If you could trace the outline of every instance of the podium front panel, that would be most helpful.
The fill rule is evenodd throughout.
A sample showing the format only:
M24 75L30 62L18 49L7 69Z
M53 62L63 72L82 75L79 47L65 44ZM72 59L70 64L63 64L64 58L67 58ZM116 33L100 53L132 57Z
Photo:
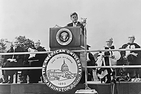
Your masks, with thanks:
M50 41L49 45L51 49L54 48L59 48L57 49L61 48L65 48L66 49L72 47L74 48L77 47L75 48L79 47L84 46L84 37L81 31L81 28L79 27L60 27L58 28L50 28Z

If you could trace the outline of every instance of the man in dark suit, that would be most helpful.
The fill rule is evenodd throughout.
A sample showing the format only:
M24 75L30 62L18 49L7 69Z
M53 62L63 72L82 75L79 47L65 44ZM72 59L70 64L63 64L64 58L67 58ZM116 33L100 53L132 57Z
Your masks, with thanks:
M34 61L30 63L30 66L33 67L42 67L44 61L47 56L47 54L35 54L35 56L31 58L28 59L32 61ZM41 79L40 78L42 75L42 70L41 69L38 69L34 70L30 70L29 75L29 83L38 83ZM35 49L34 47L35 52L46 51L44 48L45 47L40 46L41 42L40 44L40 41L38 41L34 43L34 45Z
M70 17L72 21L72 22L66 25L69 27L75 27L79 26L82 30L82 34L84 35L84 27L85 27L83 23L82 25L82 23L78 21L78 14L75 12L71 14Z
M16 55L9 55L5 56L5 61L6 61L4 65L4 67L22 67L23 65L24 59L24 55L18 55L14 54ZM13 83L13 75L18 71L16 70L5 70L4 73L4 78L5 82L4 80L5 83L10 82L8 83ZM14 52L12 53L17 52L25 52L23 48L19 46L19 44L18 40L15 40L13 43L13 44L9 50L6 52L10 53Z
M83 23L85 22L79 22L78 19L78 14L75 12L71 14L70 17L70 18L72 22L66 25L69 27L80 27L82 32L82 35L84 35L84 31L85 25ZM85 82L85 71L83 69L82 76L80 82L80 83L84 84ZM75 53L80 59L80 52L75 52Z

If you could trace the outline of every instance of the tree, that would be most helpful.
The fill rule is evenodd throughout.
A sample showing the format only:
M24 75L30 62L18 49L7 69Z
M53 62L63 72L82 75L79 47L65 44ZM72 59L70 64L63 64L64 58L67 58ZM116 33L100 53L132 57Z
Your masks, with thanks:
M18 40L20 46L26 48L30 48L28 47L32 48L34 44L34 42L30 39L29 39L24 36L19 36L15 38Z
M0 39L0 53L2 53L6 52L6 46L7 48L6 43L9 42L5 39ZM0 66L2 66L4 61L4 56L2 55L0 55Z
M5 39L0 39L0 47L1 45L0 49L1 51L6 49L6 44L7 40Z

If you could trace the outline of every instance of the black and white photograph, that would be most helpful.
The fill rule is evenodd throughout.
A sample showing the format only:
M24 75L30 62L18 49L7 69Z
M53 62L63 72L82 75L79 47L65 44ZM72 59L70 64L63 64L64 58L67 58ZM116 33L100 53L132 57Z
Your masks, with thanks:
M141 94L141 25L141 0L0 0L0 94Z

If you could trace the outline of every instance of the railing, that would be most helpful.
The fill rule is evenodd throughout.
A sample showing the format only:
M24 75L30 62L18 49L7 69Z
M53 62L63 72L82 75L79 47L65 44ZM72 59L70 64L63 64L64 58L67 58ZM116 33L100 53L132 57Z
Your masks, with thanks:
M114 51L141 51L141 48L137 48L135 49L113 49L99 50L72 50L72 52L99 52ZM141 68L141 65L123 65L121 66L86 66L86 68ZM53 51L44 51L40 52L22 52L8 53L0 53L0 55L16 55L19 54L17 55L26 54L39 54L50 53ZM42 69L42 67L10 67L12 68L9 67L7 68L0 68L0 70L31 70L38 69ZM87 76L86 78L86 85L88 81L87 80ZM85 71L86 73L85 74L87 75L87 71Z

